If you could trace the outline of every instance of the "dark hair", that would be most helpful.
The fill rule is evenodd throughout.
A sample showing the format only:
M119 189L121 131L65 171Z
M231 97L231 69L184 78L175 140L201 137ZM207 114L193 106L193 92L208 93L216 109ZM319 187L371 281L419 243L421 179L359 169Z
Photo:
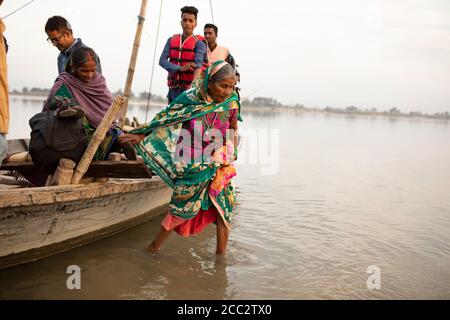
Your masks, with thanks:
M218 27L215 25L210 23L206 23L208 24L205 24L204 29L211 28L213 29L217 37L218 31Z
M182 16L184 13L193 14L197 20L198 9L192 6L183 6L185 7L181 8Z
M60 16L53 16L48 19L46 24L45 27L45 32L56 31L72 31L72 28L70 24L64 17Z
M98 66L99 60L99 59L97 55L93 49L88 47L78 47L71 53L70 58L70 62L67 67L69 68L71 67L76 69L78 68L87 62L91 59L95 61Z

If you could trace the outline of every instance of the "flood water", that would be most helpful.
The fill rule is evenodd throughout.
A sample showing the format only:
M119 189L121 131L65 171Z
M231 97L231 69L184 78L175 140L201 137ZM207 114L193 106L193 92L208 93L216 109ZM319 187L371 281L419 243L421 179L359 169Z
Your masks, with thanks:
M0 299L7 299L335 299L450 299L450 123L424 119L392 118L285 112L248 112L244 111L241 127L244 136L236 182L239 200L231 233L228 254L224 257L215 257L215 225L209 226L204 233L192 238L183 238L173 233L157 256L148 255L144 250L158 230L163 216L122 233L46 259L0 271ZM9 138L27 137L28 133L27 119L39 110L40 103L12 99L12 131ZM74 264L81 268L81 290L68 290L66 268ZM129 114L144 118L145 109L131 105ZM157 109L151 109L150 116L156 113Z

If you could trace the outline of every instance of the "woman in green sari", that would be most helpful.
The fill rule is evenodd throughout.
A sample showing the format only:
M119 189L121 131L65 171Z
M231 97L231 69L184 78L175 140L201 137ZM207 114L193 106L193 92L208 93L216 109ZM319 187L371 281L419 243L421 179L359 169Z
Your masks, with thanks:
M206 70L203 78L197 79L193 84L192 88L184 92L167 107L156 115L147 127L123 135L118 139L122 142L131 142L148 167L159 175L174 191L169 206L169 213L162 222L160 231L147 249L153 253L159 250L164 240L174 231L183 236L190 236L200 232L211 223L217 223L217 254L224 254L226 250L235 200L235 191L232 178L237 174L232 163L236 158L237 148L237 122L240 118L240 104L234 89L236 82L235 70L225 61L217 61Z

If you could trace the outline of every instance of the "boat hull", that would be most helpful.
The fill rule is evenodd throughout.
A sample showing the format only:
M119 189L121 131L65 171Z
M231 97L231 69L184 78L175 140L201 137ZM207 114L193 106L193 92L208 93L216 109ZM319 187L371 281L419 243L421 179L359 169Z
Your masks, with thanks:
M156 177L150 179L124 179L102 183L92 183L84 185L47 187L9 190L0 194L0 269L47 257L122 231L147 221L167 211L167 207L172 191L160 178Z

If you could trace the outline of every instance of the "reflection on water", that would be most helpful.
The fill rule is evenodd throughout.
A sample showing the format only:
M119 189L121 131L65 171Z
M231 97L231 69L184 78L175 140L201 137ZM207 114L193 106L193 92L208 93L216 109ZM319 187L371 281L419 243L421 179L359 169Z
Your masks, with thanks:
M447 194L450 187L450 150L448 146L450 126L440 120L343 116L339 115L289 112L273 114L244 111L244 129L280 129L279 171L273 176L261 176L259 166L243 163L239 164L237 180L239 204L231 235L228 255L219 259L215 254L215 229L212 225L201 235L188 239L172 235L159 255L151 256L144 250L159 228L161 217L126 232L62 254L22 266L0 271L0 298L49 298L176 299L309 299L450 298L450 199ZM69 291L66 287L66 267L73 264L82 267L82 291ZM371 290L367 288L369 266L379 266L381 273L381 290ZM17 108L16 117L24 119L34 112L35 106L28 104ZM131 105L129 114L144 118L146 108ZM12 136L20 136L23 129L14 125ZM158 110L152 107L150 117Z

